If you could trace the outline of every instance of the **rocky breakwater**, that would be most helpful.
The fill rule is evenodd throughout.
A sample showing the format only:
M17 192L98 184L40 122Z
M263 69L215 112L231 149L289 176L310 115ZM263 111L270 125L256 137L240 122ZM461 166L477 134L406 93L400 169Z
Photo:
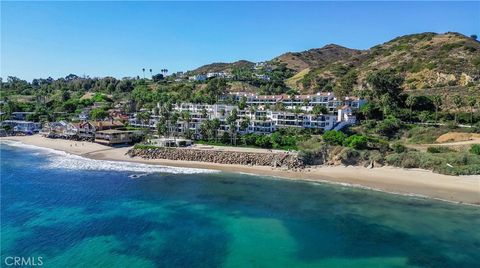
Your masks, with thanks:
M257 166L267 166L291 169L300 169L304 168L303 162L298 158L296 154L288 153L272 153L242 152L231 151L209 150L178 148L150 148L134 149L136 148L128 150L127 154L131 157L140 157L146 159L162 159L188 161L195 161L216 163L223 164L248 165Z

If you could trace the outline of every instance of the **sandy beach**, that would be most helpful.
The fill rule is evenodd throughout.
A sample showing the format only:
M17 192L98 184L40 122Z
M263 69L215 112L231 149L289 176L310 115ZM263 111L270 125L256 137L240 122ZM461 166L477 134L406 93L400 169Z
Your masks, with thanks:
M239 172L297 180L302 180L322 182L341 183L393 193L416 195L449 201L480 205L480 176L451 176L434 173L430 171L418 169L405 169L390 167L384 167L369 169L361 167L323 166L308 168L302 171L291 171L262 166L253 166L231 165L191 161L178 161L158 159L150 160L139 158L131 158L125 154L131 147L114 148L94 143L44 138L38 135L24 136L0 138L0 140L6 140L19 141L26 144L58 150L98 160L104 160L125 161L169 166L199 168L217 170L228 172Z

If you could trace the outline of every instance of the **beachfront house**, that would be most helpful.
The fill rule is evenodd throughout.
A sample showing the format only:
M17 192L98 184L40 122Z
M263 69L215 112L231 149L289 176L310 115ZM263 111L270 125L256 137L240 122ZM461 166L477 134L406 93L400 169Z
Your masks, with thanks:
M87 121L76 124L76 126L78 130L78 136L83 139L94 139L96 134L96 132L106 130L112 129L116 129L124 127L124 124L118 121L114 121L112 120L110 121Z
M66 138L68 139L77 137L78 133L78 129L77 126L71 123L64 121L61 121L57 122L52 122L44 124L40 132L43 136L53 138Z
M134 131L129 131L114 129L109 129L107 130L96 131L95 134L95 142L108 145L123 144L132 142L134 138Z
M11 115L11 119L14 120L23 121L27 120L27 116L30 115L35 114L32 112L12 112Z
M8 128L12 130L15 133L25 134L30 135L39 132L40 128L40 123L33 122L29 121L17 120L5 120L1 122L0 121L0 126L3 128Z

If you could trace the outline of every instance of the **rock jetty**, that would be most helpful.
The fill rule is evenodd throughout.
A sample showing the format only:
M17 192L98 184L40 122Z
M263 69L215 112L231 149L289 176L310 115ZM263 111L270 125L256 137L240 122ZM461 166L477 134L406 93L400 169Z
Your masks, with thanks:
M179 148L143 148L141 149L131 149L126 153L131 157L140 157L146 159L162 159L188 161L195 161L216 163L223 164L249 165L254 166L268 166L280 168L295 169L300 169L304 168L304 164L298 157L296 154L286 153L273 153L240 152L230 151L210 150Z

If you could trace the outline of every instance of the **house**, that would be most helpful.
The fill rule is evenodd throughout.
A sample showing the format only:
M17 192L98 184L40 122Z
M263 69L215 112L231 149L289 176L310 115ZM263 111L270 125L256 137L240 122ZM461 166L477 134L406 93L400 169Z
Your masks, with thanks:
M110 121L87 121L79 123L75 125L78 131L78 136L79 138L88 139L92 139L96 138L96 133L100 131L108 130L112 129L116 129L124 127L124 124L118 121L114 121L112 120Z
M95 142L108 145L130 143L133 141L134 131L127 131L115 129L107 129L109 130L105 130L97 131L95 133Z
M90 109L83 109L78 116L79 120L84 121L88 120L89 118Z
M32 121L12 120L6 120L1 122L0 121L0 126L3 127L8 127L14 131L12 132L27 134L32 134L40 131L40 123L30 122Z
M205 81L207 78L207 76L202 74L197 74L199 75L190 76L189 79L191 81L197 81L197 82L201 81Z
M26 120L28 115L35 114L32 112L12 112L11 115L11 119L14 120L24 121Z
M225 72L211 72L207 73L206 77L209 78L227 78L228 76L229 75Z
M40 132L43 136L49 137L53 137L68 138L76 137L78 133L78 131L77 127L73 124L64 121L60 121L58 122L54 122L46 123L42 128Z
M356 117L353 115L352 108L346 105L338 109L337 114L337 122L346 122L350 124L355 124L356 122Z
M268 75L264 74L255 74L255 77L262 80L269 81L270 81L270 77Z
M78 131L78 137L82 139L93 139L95 135L95 128L93 124L88 121L85 121L74 125Z
M122 122L113 120L109 120L111 121L90 121L90 123L94 126L95 130L95 131L99 131L111 129L116 129L124 127L124 125Z
M192 145L192 140L188 139L178 138L160 138L158 139L154 139L150 140L150 143L157 146L162 147L187 147Z

